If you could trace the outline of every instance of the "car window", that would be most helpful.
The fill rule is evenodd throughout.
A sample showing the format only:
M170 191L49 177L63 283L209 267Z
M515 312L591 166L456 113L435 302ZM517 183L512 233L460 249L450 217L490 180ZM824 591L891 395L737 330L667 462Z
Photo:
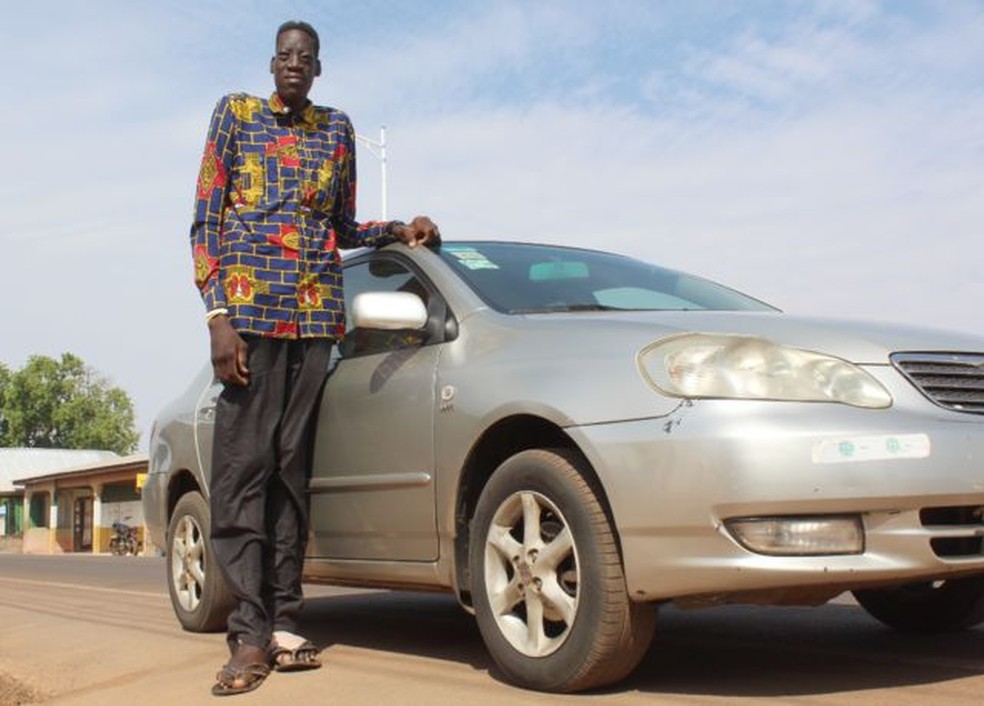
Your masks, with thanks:
M441 256L480 297L496 310L511 314L602 310L774 310L762 302L711 281L620 255L576 248L515 243L477 242L444 243L440 249Z
M418 295L427 307L430 299L429 289L406 265L391 258L378 257L368 261L347 266L344 271L344 290L347 316L345 337L339 349L344 357L384 352L422 345L427 337L427 331L411 330L371 330L354 328L349 314L352 310L352 303L356 295L365 292L408 292Z

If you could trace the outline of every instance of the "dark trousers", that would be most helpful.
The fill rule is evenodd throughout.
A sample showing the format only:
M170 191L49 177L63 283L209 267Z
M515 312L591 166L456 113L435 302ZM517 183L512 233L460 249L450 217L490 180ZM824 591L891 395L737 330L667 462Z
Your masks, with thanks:
M247 336L249 383L246 387L226 385L217 402L213 439L213 455L210 485L211 541L215 561L239 602L228 618L227 637L232 650L240 643L266 648L275 629L295 632L303 600L301 581L308 526L306 489L309 473L312 422L328 367L332 342L322 339L289 340Z

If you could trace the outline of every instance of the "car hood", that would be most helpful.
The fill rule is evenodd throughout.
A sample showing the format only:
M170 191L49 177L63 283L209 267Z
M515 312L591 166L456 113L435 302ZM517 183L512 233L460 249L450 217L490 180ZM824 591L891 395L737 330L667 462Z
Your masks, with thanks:
M639 348L663 337L691 332L749 335L765 338L777 343L832 355L859 364L889 364L888 356L895 352L984 352L984 337L949 331L884 322L806 317L777 312L648 311L644 312L624 312L574 313L558 315L569 322L575 320L581 323L577 328L591 327L593 336L606 334L593 329L613 326L612 335L636 339ZM533 317L545 321L559 316L551 314Z

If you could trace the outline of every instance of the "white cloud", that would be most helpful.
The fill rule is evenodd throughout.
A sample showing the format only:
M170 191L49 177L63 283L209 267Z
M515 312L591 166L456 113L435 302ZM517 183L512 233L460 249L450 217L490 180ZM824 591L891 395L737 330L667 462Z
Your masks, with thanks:
M30 353L76 352L135 396L142 429L206 359L206 338L186 244L193 185L208 114L223 90L270 91L266 63L272 28L288 15L306 16L322 30L326 68L313 97L348 109L361 133L372 136L381 122L389 126L391 215L433 214L447 237L544 240L616 250L709 276L795 311L899 320L980 331L984 273L980 258L984 202L984 14L978 3L917 4L909 15L887 2L791 4L777 17L767 17L753 1L722 14L719 2L667 7L646 3L450 3L433 9L388 9L382 34L372 33L381 2L334 8L255 4L232 25L228 9L180 3L152 10L118 2L114 10L54 13L48 22L14 21L0 33L6 63L39 46L31 71L10 71L11 91L21 99L1 117L6 162L18 176L0 186L4 217L0 246L4 251L0 320L0 360L18 366ZM360 151L362 217L379 212L378 162Z

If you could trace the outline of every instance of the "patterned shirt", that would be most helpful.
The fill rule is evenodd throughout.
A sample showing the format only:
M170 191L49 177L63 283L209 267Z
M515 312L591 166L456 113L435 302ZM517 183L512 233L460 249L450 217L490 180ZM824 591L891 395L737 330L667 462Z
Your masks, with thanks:
M347 116L342 111L310 104L296 114L274 93L268 101L238 93L221 98L212 116L198 180L191 239L195 269L195 280L208 311L226 307L232 326L240 333L282 338L313 337L340 339L345 327L340 248L375 246L393 241L382 222L359 224L355 221L355 133Z

